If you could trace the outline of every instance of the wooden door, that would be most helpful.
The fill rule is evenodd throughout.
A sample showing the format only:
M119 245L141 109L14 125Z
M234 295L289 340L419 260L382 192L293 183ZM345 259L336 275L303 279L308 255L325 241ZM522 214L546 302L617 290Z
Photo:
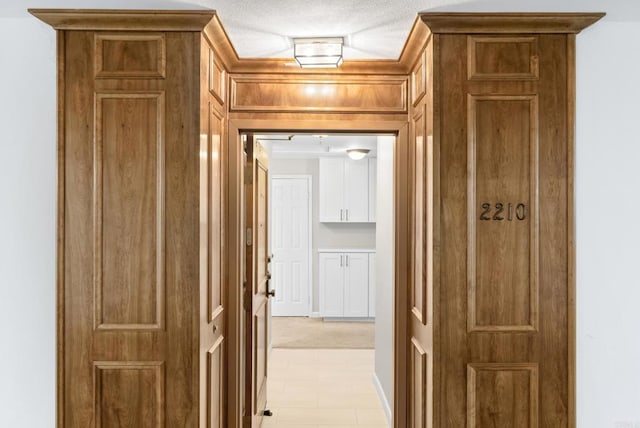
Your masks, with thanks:
M200 49L191 32L110 32L81 30L60 32L59 39L60 190L59 315L59 401L58 424L61 428L115 428L196 427L198 423L198 343L199 260L201 253L199 234L199 101L198 78ZM92 24L101 18L92 16Z
M319 258L320 310L322 317L342 317L344 314L344 255L340 253L320 253Z
M369 268L368 264L369 260L368 253L345 253L344 256L345 263L344 264L345 283L344 292L344 317L367 317L369 306Z
M436 35L442 69L441 96L441 230L441 273L439 326L441 361L440 410L441 426L476 428L495 427L532 428L544 427L565 428L571 426L570 406L571 337L570 333L572 297L570 287L571 156L572 143L569 137L568 99L570 44L567 35L511 34L507 37L495 35Z
M355 160L349 159L344 159L345 167L344 198L343 206L345 207L345 221L350 222L369 222L369 166L368 159Z
M247 136L247 162L245 167L246 187L246 223L247 227L246 256L246 279L244 299L246 314L246 387L244 428L260 427L264 415L267 400L268 332L270 285L268 241L268 159L266 150L254 140L252 135Z
M276 292L271 308L273 316L310 316L310 263L311 253L310 240L311 218L309 193L311 177L289 176L278 176L271 179L271 229L270 237L273 259L271 263L272 287Z

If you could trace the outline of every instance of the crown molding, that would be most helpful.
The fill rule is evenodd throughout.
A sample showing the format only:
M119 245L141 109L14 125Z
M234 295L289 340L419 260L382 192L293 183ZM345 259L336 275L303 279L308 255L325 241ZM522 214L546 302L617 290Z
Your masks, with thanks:
M212 10L138 10L62 9L28 9L29 13L58 30L102 30L125 31L202 31L217 13Z
M477 34L490 33L499 34L522 33L577 33L601 19L606 13L443 13L427 12L419 14L419 18L428 26L432 33L462 33Z
M403 68L405 74L409 74L425 47L431 35L431 31L420 18L420 16L417 16L407 39L404 45L398 60L399 65Z

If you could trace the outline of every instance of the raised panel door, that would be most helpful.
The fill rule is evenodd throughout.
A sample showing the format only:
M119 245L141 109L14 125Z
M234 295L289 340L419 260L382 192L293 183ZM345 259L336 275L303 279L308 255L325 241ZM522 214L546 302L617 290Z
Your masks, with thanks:
M340 317L344 316L344 292L345 276L344 272L345 256L340 253L320 253L319 258L319 265L320 269L319 273L320 295L320 309L322 317Z
M376 299L376 265L375 267L376 253L368 253L368 268L369 272L368 283L369 287L368 304L368 317L375 317ZM391 284L388 285L391 286Z
M319 218L320 222L340 222L344 221L346 214L344 204L345 184L345 169L344 160L340 158L319 158Z
M344 299L344 317L367 317L369 309L369 257L368 253L345 253L345 276Z
M345 222L369 222L369 164L367 159L357 160L345 159L345 175L344 194Z
M371 158L367 160L369 164L368 189L369 187L368 196L369 199L368 204L368 221L374 223L376 222L376 203L377 181L377 158Z

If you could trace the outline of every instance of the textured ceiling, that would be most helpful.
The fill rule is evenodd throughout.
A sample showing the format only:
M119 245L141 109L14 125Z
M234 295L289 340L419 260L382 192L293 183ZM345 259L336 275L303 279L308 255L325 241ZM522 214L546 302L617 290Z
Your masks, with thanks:
M640 21L640 1L636 0L0 0L0 17L27 17L26 8L174 9L216 9L240 57L249 58L292 58L291 38L303 36L344 36L346 41L344 59L397 59L418 13L431 10L448 11L501 11L506 12L535 11L603 11L608 13L606 20L627 21Z

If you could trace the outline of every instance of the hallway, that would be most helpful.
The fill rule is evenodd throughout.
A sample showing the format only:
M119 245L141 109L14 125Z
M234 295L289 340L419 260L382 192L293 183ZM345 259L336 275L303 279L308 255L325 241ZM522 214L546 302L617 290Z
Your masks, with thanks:
M374 351L367 349L286 349L276 348L271 351L268 386L269 396L267 408L273 411L273 416L264 419L263 428L297 428L302 426L312 428L348 428L353 427L386 428L388 425L372 380L374 368Z

